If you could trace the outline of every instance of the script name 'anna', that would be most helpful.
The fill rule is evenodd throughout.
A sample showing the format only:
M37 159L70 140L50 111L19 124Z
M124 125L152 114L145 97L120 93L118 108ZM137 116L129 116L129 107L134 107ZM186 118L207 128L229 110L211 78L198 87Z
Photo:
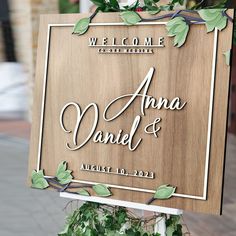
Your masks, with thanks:
M121 145L125 146L127 145L130 151L136 150L140 144L143 138L140 138L136 141L134 141L135 134L136 134L141 122L143 116L145 116L145 110L150 109L154 109L161 110L159 109L174 110L180 110L184 108L187 102L182 102L180 98L176 97L170 100L162 97L156 98L147 94L152 81L155 69L152 66L146 76L137 89L134 93L122 95L112 100L105 108L103 112L103 120L106 122L110 122L114 120L120 116L128 109L132 106L133 103L137 98L140 102L140 110L137 110L137 114L132 123L129 133L125 133L122 129L118 130L116 135L109 132L104 132L100 130L96 130L99 120L100 115L99 108L97 104L93 102L89 104L82 110L79 104L74 102L69 102L62 108L60 116L60 125L64 132L69 133L73 133L72 143L66 143L67 148L72 151L77 150L83 147L91 138L94 143L99 143L108 144L108 143ZM87 113L92 113L94 118L89 127L93 127L89 130L86 130L86 133L88 133L87 137L82 140L78 137L80 133L79 130L82 129L82 121L86 116ZM67 112L68 107L72 107L76 112L77 116L73 130L65 126L64 117L66 110ZM157 133L161 128L156 126L161 122L161 118L157 118L147 125L143 131L147 134L152 134L158 137ZM121 109L116 110L113 108L112 110L114 114L108 116L111 107L118 101L123 99L127 101ZM150 132L150 127L152 129ZM80 143L77 142L80 140Z

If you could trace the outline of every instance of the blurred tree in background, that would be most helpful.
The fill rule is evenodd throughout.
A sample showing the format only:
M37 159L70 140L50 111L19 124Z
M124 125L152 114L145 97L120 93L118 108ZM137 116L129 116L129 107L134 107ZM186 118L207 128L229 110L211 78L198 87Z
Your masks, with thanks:
M186 4L187 8L191 8L197 5L198 6L201 8L209 6L224 7L228 7L228 8L236 6L235 0L186 0ZM80 10L79 4L79 0L58 0L59 2L59 9L60 13L78 13ZM106 0L104 0L99 0L96 2L102 2ZM159 4L161 5L161 0L159 0L160 2ZM144 2L141 0L140 0L140 2ZM170 2L172 1L174 0L170 0ZM90 1L92 0L87 0ZM120 2L122 1L117 1Z
M233 6L233 1L235 0L187 0L187 2L186 3L188 8L191 8L197 5L202 7L200 8L203 8L208 6L223 7L229 7L229 8Z
M79 0L59 0L59 9L60 13L79 13Z

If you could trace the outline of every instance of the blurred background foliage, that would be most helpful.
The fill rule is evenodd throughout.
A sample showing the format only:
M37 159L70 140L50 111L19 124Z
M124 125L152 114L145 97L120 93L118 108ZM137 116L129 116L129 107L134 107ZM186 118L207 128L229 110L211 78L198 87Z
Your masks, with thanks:
M195 6L204 7L210 6L223 7L233 7L233 5L236 5L234 0L186 0L186 7L189 8L194 8ZM60 13L77 13L80 11L79 0L58 0L59 2L59 9ZM161 1L157 1L159 0L155 1L157 4L161 4L164 2L175 2L182 1L183 3L183 0L177 0ZM96 0L96 2L102 2L106 0L104 0ZM141 0L140 0L140 2L144 2ZM123 1L119 1L117 2L121 2ZM135 2L135 1L136 0L132 1ZM87 0L89 1L91 0Z
M80 12L79 0L59 0L59 9L60 13L76 13Z
M228 0L187 0L186 2L186 6L188 9L197 8L203 8L208 6L225 7L236 7L236 1ZM62 13L79 13L80 11L80 1L78 0L58 0L59 8L59 12ZM235 23L234 38L234 43L236 46L236 25ZM167 2L178 2L178 0L170 0L168 1L164 1ZM106 0L104 0L96 0L96 2L102 2ZM156 4L160 4L163 2L161 1L154 1L158 3ZM93 2L94 1L88 0L89 1ZM138 2L142 2L141 0ZM117 1L120 2L122 1Z

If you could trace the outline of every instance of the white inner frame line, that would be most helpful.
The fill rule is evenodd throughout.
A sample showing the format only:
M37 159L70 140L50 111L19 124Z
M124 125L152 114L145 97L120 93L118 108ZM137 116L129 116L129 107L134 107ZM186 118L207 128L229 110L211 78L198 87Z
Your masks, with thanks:
M192 195L175 193L173 196L178 197L194 199L201 200L207 200L208 178L210 155L211 138L212 128L213 108L215 87L216 67L217 56L218 40L218 29L215 29L214 34L214 38L212 66L211 81L210 100L208 118L208 131L207 135L206 156L205 162L204 183L203 196L196 196ZM51 31L51 27L74 27L75 24L48 24L47 37L46 53L44 73L43 84L43 89L41 110L40 125L39 137L38 152L37 167L37 171L39 171L40 167L42 148L43 129L45 106L45 101L47 82L48 63L49 55L49 50ZM115 188L143 192L151 193L155 193L155 190L135 188L134 187L114 185L112 184L106 184L107 186ZM124 23L118 22L120 23L90 23L90 26L124 26ZM141 22L136 25L166 25L168 22ZM97 182L73 180L73 182L82 183L94 184L98 184Z

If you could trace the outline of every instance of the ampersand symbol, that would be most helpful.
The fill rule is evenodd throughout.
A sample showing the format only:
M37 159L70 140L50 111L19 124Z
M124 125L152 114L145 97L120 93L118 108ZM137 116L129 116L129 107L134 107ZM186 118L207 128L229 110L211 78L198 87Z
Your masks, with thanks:
M156 118L153 122L147 125L144 130L145 132L145 133L149 134L153 134L156 138L158 137L158 133L161 129L161 127L156 125L161 122L161 118Z

